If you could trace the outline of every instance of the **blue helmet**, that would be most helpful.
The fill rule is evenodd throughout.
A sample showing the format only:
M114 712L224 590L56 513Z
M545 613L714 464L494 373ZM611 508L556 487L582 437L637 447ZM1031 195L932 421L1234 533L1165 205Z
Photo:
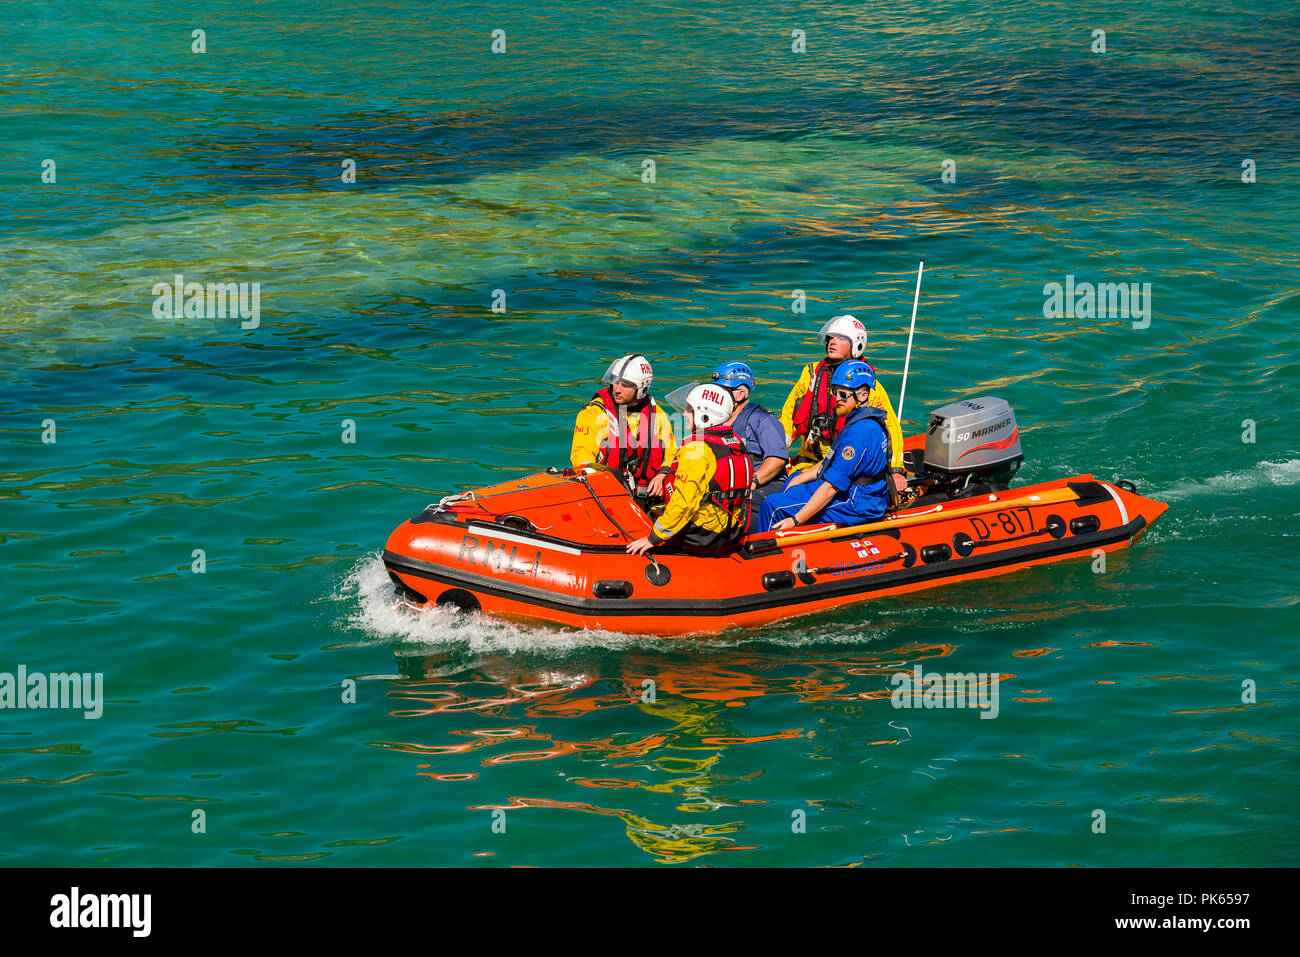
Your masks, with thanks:
M853 389L874 387L876 381L874 373L868 364L860 360L849 360L840 364L835 371L831 381L831 387L847 387Z
M753 372L747 364L737 361L730 361L722 364L712 375L713 381L724 388L731 389L743 385L753 391L755 386Z

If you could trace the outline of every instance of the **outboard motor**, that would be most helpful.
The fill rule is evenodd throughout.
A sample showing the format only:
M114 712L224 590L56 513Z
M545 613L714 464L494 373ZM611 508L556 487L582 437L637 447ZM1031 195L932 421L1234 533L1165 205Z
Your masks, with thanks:
M982 397L949 404L930 414L922 467L915 469L926 496L938 494L953 498L1005 489L1023 461L1023 456L1015 414L1008 402L996 397Z

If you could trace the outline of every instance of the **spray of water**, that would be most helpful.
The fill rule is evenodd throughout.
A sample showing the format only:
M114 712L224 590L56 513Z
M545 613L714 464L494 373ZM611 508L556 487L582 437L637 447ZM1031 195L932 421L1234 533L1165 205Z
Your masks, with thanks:
M581 648L621 649L645 642L645 638L604 631L580 631L512 623L481 614L466 614L450 607L417 608L398 601L380 555L377 551L359 560L336 588L331 598L341 603L344 609L343 626L362 632L368 640L378 643L391 643L418 648L468 652L476 654L548 651L562 653Z
M1245 490L1271 486L1289 486L1300 482L1300 458L1280 461L1264 461L1248 469L1227 472L1202 480L1185 480L1155 496L1167 501L1178 500L1209 494L1219 495L1235 493Z

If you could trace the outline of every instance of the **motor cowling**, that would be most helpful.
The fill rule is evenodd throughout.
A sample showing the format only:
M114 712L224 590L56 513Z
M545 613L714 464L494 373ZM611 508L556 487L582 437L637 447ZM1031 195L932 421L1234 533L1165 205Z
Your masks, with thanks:
M923 461L926 472L949 476L963 475L983 480L1006 481L1019 469L1023 456L1015 414L1009 403L997 397L982 397L949 404L930 414Z

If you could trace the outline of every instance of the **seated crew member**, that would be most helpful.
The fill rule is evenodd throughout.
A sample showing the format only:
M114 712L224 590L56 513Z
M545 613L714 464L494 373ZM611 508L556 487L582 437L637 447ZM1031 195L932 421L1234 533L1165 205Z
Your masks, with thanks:
M750 494L753 477L752 465L743 443L727 424L734 407L729 393L709 383L692 388L685 401L684 421L687 434L671 468L664 492L666 504L649 534L628 544L626 552L640 555L669 541L688 552L701 555L720 555L738 542L748 531Z
M748 398L756 385L751 368L743 362L732 361L721 364L713 374L713 382L730 392L736 407L727 424L743 442L753 464L755 475L751 501L750 531L756 530L761 503L768 495L783 490L785 479L785 468L789 458L788 447L781 424L775 415Z
M835 415L830 383L835 371L844 360L863 358L867 343L867 333L862 323L853 316L845 314L833 318L822 327L818 335L825 340L826 357L819 362L806 365L784 404L781 419L788 443L801 438L801 447L792 464L793 470L801 470L824 460L844 421ZM903 440L899 423L885 390L878 382L873 388L869 404L884 410L892 448L890 471L895 489L901 492L906 486L906 471L903 465Z
M575 471L598 463L622 473L636 495L660 497L668 468L673 460L676 444L669 418L648 393L654 377L650 364L643 355L629 355L612 362L603 379L604 385L578 413L571 449L571 463Z
M788 481L784 491L768 496L763 503L759 527L765 530L780 530L811 523L833 523L846 526L879 520L888 506L887 471L890 460L890 438L885 426L885 411L869 404L875 377L870 367L859 359L841 363L832 380L836 403L835 412L845 420L827 457L818 466L795 473Z

